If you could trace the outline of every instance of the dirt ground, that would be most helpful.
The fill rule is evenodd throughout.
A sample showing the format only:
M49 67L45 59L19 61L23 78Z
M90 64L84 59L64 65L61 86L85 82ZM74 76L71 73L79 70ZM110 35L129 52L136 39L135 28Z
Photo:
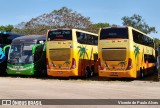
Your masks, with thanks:
M80 79L65 79L43 78L37 78L17 77L0 77L0 99L160 99L160 82L156 81L155 82L152 77L150 81L147 77L143 80L108 80L102 79L104 80L99 80L99 78L95 78L86 80ZM136 107L132 105L131 106L127 105L124 106L120 105L79 105L81 106L73 105L58 105L50 106L46 105L48 106L29 106L31 107L36 108L34 107L47 108L49 107L54 108L52 107L61 108L63 107L68 108L76 107L91 108L89 107L96 108L98 107L103 108L107 108L105 107L112 108L118 107L120 108L124 108ZM138 105L137 108L141 107L155 108L159 108L160 106L155 105L151 106L151 105L148 106ZM21 108L22 106L12 106L14 108ZM3 106L1 107L7 108L10 106ZM28 107L28 106L24 106L22 107Z

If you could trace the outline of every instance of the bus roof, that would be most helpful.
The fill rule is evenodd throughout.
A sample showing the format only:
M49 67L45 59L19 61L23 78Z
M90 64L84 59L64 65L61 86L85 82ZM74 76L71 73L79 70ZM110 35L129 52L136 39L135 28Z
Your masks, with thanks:
M11 32L1 32L0 30L0 34L6 35L10 36L7 38L12 39L14 39L16 37L25 36L23 34L19 34Z
M46 36L42 35L26 35L24 36L23 36L16 38L12 41L13 43L17 41L23 41L32 42L36 42L42 40L46 40Z
M143 34L152 39L154 39L154 38L139 30L130 26L113 26L111 27L105 27L100 29L104 29L115 28L130 28L134 30Z
M75 30L81 32L88 33L93 35L98 36L98 34L90 32L83 30L72 28L60 28L58 29L54 29L48 30L49 33L49 31L62 30Z

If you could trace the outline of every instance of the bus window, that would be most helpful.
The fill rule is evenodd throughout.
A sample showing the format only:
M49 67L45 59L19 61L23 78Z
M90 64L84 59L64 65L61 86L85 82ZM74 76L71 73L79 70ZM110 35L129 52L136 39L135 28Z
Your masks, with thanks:
M48 40L72 40L72 34L71 30L55 30L53 31L49 31L48 36Z
M128 39L128 28L112 28L108 29L102 29L100 35L100 39L104 39L117 38Z
M98 37L95 36L90 34L80 32L76 32L77 39L78 43L82 44L93 45L98 45Z
M32 63L33 62L32 49L32 48L34 44L32 43L24 43L22 51L22 56L21 57L22 61L25 61L23 62L27 64L28 63Z

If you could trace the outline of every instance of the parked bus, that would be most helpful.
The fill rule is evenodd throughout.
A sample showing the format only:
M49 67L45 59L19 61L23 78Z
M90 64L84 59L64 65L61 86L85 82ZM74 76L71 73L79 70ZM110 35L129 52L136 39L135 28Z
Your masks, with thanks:
M158 48L157 47L158 51L157 62L158 74L158 78L160 81L160 44Z
M156 64L155 61L155 44L153 38L138 30L134 28L130 27L106 27L108 28L104 28L100 29L99 34L99 43L98 47L99 53L99 58L100 62L99 69L99 76L103 77L118 78L142 78L146 75L156 72L155 69Z
M5 75L6 73L7 64L8 52L10 45L13 39L18 38L16 37L24 36L22 34L18 34L10 32L0 32L0 68L1 72L0 70L0 75Z
M49 30L48 33L46 46L47 68L47 73L49 76L60 77L70 77L74 76L83 77L88 77L92 76L97 73L98 73L98 64L97 60L98 56L98 35L93 33L88 32L76 29L56 29L52 30Z
M46 54L45 50L46 50L45 46L46 36L32 35L30 36L24 36L17 38L13 40L9 50L8 60L7 67L7 72L8 74L17 75L45 75L46 71Z

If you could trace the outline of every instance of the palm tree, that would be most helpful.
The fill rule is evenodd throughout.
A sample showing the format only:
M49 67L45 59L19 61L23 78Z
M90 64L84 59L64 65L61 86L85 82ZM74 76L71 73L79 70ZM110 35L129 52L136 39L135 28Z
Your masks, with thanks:
M81 46L76 47L79 48L78 54L81 56L79 57L84 59L85 55L87 56L88 59L88 56L86 47L83 47L83 45Z
M126 61L121 61L121 63L120 61L118 65L119 65L122 67L120 68L124 70L125 69Z
M140 54L139 49L140 51L139 47L134 45L135 49L134 51L135 57L136 60L138 58L136 57Z
M63 65L67 65L65 66L68 67L68 69L71 62L69 61L65 61Z
M58 64L58 67L61 68L62 66L62 64Z

